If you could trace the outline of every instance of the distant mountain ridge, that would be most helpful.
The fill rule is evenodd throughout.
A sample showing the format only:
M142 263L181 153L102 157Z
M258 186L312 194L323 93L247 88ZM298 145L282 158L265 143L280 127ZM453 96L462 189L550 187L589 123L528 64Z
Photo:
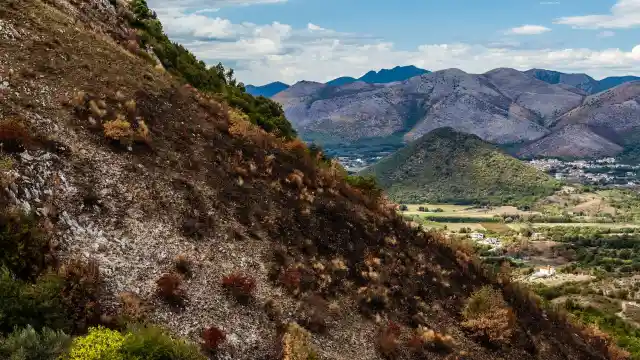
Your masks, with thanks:
M530 166L504 153L494 146L474 135L458 132L450 128L439 128L423 136L397 152L366 169L361 173L374 175L391 199L400 203L476 203L525 205L533 202L538 198L552 194L559 185L545 174Z
M327 82L326 85L335 86L341 86L346 85L360 81L367 83L373 84L377 83L382 84L403 81L415 76L430 73L430 71L418 68L412 65L408 66L397 66L391 69L382 69L378 72L371 70L358 79L347 76L340 77ZM261 86L248 85L245 87L247 92L255 96L260 96L271 97L282 91L286 90L290 86L281 82L275 82Z
M246 92L254 96L262 96L270 98L278 93L287 89L290 87L289 85L281 82L273 82L263 86L259 86L247 85L245 87Z
M598 81L586 74L578 73L564 73L551 70L539 69L532 69L524 72L527 74L535 77L550 84L563 84L572 86L582 90L589 94L594 94L611 89L612 88L628 82L640 80L640 77L632 76L612 77L608 77Z
M404 81L382 84L359 81L339 86L306 81L298 83L273 97L284 109L287 117L303 138L324 145L331 144L356 146L361 143L376 142L398 147L438 128L450 127L458 131L476 135L487 142L509 145L514 154L525 156L591 157L603 154L613 155L637 143L640 138L640 86L640 82L628 82L603 92L589 95L600 84L588 76L533 70L524 72L507 68L500 68L481 74L470 74L458 69L448 69L412 77ZM570 127L560 130L568 124L584 125ZM580 143L581 138L589 139L589 143Z

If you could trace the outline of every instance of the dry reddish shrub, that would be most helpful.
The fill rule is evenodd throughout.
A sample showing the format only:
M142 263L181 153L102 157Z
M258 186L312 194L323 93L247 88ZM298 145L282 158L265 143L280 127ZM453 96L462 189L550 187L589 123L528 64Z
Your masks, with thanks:
M394 358L398 356L400 348L400 343L399 338L402 332L401 327L397 323L393 322L389 322L381 331L377 339L377 346L380 353L386 358Z
M139 321L145 318L147 311L147 307L143 300L136 294L131 292L125 292L118 295L121 302L122 308L122 315L127 319L125 320Z
M489 286L485 286L472 294L467 303L462 314L465 320L462 325L477 337L484 341L497 345L504 345L508 344L514 333L515 327L515 316L511 308L508 306L501 293Z
M90 326L99 324L102 312L100 301L103 290L103 281L101 277L97 263L91 261L89 262L73 259L59 268L59 275L64 281L64 286L62 292L62 297L66 307L73 310L72 314L73 322L78 330L85 330Z
M284 145L284 149L291 152L302 152L307 150L307 146L306 145L303 141L298 138L295 139L285 143Z
M203 341L203 346L202 346L205 351L212 352L216 352L222 343L226 340L226 336L225 332L214 326L213 326L206 329L202 332L201 337Z
M5 120L0 121L0 149L5 152L19 152L33 143L34 139L22 122L18 121L19 120L9 118Z
M157 294L171 305L178 306L183 305L185 298L185 292L181 287L182 279L179 275L170 273L166 273L161 276L156 282L157 288Z
M288 290L294 293L298 293L300 290L301 282L302 278L302 274L301 270L297 267L289 267L282 272L279 279L283 286Z
M239 273L234 273L227 276L222 279L222 286L234 296L239 302L244 303L248 302L252 297L256 287L256 281L251 277L245 274Z

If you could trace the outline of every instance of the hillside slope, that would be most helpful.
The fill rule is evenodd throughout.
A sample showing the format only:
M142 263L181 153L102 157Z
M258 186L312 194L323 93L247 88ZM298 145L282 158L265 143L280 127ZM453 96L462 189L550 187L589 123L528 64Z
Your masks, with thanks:
M286 90L290 86L281 82L274 82L262 86L258 86L248 85L245 88L248 93L254 96L258 96L271 97L282 91Z
M628 82L636 81L640 80L640 77L634 76L630 76L608 77L601 80L596 80L585 74L569 74L556 71L541 69L533 69L523 72L526 74L534 77L550 84L563 84L577 88L588 94L594 94L605 91Z
M492 145L485 142L476 136L457 132L449 128L440 128L429 133L364 171L365 174L374 174L392 199L401 203L452 202L461 203L510 203L514 204L532 202L537 198L551 194L557 186L547 175L502 152Z
M320 133L332 138L350 142L355 142L377 137L386 137L402 134L408 140L416 139L434 129L447 126L462 131L472 133L492 142L504 143L538 139L549 132L539 124L539 116L531 109L525 108L504 94L484 76L472 75L457 69L450 69L414 77L403 82L389 85L367 84L354 88L355 83L339 87L330 87L317 83L312 86L309 82L301 82L278 94L274 99L282 104L287 117L303 136ZM557 88L573 98L576 94ZM539 100L538 104L550 102Z
M613 359L612 348L602 336L592 336L555 312L545 310L527 291L484 270L468 251L448 244L436 235L412 228L383 201L347 184L338 168L321 161L298 141L288 141L250 124L251 117L225 104L216 90L198 91L178 77L179 69L162 70L136 47L155 38L144 29L136 37L129 24L157 25L154 19L137 16L148 13L142 0L133 2L139 11L132 13L122 1L0 0L0 75L2 79L0 110L0 141L3 146L1 175L0 208L31 213L52 242L38 251L53 251L61 263L76 258L95 262L103 288L89 304L98 315L72 335L83 335L88 324L122 328L114 319L133 320L139 316L167 328L172 333L202 344L201 333L210 327L221 328L227 339L208 357L228 359L288 359L312 358L337 359L427 358L432 359ZM294 321L313 332L309 337L289 333ZM474 312L463 310L472 299L482 307ZM7 328L6 309L2 308L2 331ZM0 307L9 294L1 292ZM309 346L317 349L317 355L310 355ZM490 304L490 313L481 304Z

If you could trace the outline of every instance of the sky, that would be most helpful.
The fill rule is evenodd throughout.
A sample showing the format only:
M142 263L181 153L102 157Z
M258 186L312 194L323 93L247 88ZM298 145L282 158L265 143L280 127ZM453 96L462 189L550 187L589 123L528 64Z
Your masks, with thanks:
M536 67L566 72L586 73L598 79L609 76L640 75L640 0L566 0L552 1L530 0L208 0L146 0L162 22L165 31L172 40L181 43L209 65L223 64L234 69L236 78L246 84L260 85L275 81L291 84L303 80L325 82L340 76L359 77L368 71L407 65L413 65L433 71L456 67L470 73L481 73L499 67L509 67L524 70Z

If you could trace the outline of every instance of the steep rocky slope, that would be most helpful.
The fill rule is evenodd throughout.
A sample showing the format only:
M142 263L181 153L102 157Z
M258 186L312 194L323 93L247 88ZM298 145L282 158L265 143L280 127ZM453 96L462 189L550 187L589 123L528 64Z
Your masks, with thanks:
M338 168L322 161L298 141L284 141L250 124L247 117L176 79L140 52L128 23L137 20L124 2L84 0L0 0L0 141L3 145L0 198L1 208L32 212L52 241L50 245L62 262L74 257L96 262L106 286L100 297L104 322L128 309L117 299L139 299L137 310L174 333L198 342L203 329L213 325L226 332L226 341L211 358L234 359L300 359L289 351L314 346L320 359L428 358L433 359L613 359L615 350L606 339L573 324L559 314L543 309L537 300L520 287L483 269L470 253L431 234L410 228L383 200L363 188L348 186ZM275 344L283 324L296 321L313 331L309 344L279 349ZM190 265L184 276L161 277L179 284L168 294L181 300L173 306L165 301L167 288L156 285L162 274L175 272L177 257ZM462 312L472 293L485 286L473 299L492 306L490 311ZM221 284L233 284L233 273L248 274L255 282L255 289L244 280L229 293ZM282 339L286 346L305 337L288 335ZM237 296L242 290L252 290L249 299Z
M565 126L542 138L532 143L525 145L518 151L517 155L521 157L560 157L581 158L614 156L623 150L621 146L595 133L586 125L575 124Z
M485 77L469 74L457 69L449 69L415 77L400 83L385 86L379 85L363 86L357 90L341 91L345 87L329 88L320 84L310 86L308 82L300 82L273 98L284 106L286 115L302 133L321 133L351 141L374 137L390 136L396 133L406 133L406 140L415 139L436 128L448 126L458 130L473 133L487 140L502 143L536 139L548 133L547 129L537 124L539 116L531 109L525 108L506 95ZM557 88L557 92L565 92L570 99L575 99L576 94Z
M531 202L540 197L547 196L553 193L557 185L547 175L502 152L492 145L475 136L454 131L450 128L440 128L429 133L388 157L383 159L363 172L374 174L393 200L402 203L436 203L441 202L515 204Z
M585 74L573 74L563 73L555 71L542 69L533 69L523 72L528 75L550 84L565 84L582 90L588 94L597 93L600 86L597 80Z

